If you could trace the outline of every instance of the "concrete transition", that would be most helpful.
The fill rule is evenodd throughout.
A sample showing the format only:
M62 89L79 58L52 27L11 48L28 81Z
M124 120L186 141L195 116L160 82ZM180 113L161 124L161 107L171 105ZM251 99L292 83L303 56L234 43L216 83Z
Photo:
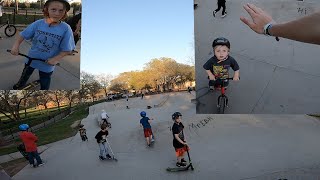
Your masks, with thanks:
M196 72L197 96L198 100L197 113L204 114L213 114L217 113L217 99L219 92L212 92L208 93L208 82L207 75L202 66L209 58L213 56L212 43L215 38L222 36L230 40L231 44L231 56L237 60L240 66L240 81L236 82L230 81L226 94L229 98L229 107L225 112L229 114L315 114L320 112L320 96L318 92L320 87L320 75L319 46L294 41L280 38L279 43L275 38L257 34L240 21L240 16L250 17L242 6L247 3L253 3L265 10L273 17L276 22L286 22L307 15L320 9L320 5L319 1L311 0L298 1L294 0L230 0L226 2L227 10L227 17L220 18L222 10L213 18L212 12L217 8L216 0L198 0L198 6L194 13L195 29L195 46ZM231 77L234 72L231 69Z
M148 96L144 99L138 98L129 98L130 109L126 109L126 99L98 104L90 107L89 114L82 122L87 130L88 142L82 142L79 134L70 139L55 144L41 154L46 164L36 169L27 166L12 178L16 180L27 180L44 179L48 180L65 179L74 179L81 180L106 178L111 179L169 179L196 179L261 180L286 178L291 180L300 179L316 180L320 175L320 159L318 138L320 134L320 123L317 119L303 115L196 115L195 105L189 101L195 96L185 92ZM182 120L185 126L184 134L191 149L190 154L195 170L176 173L170 173L166 171L166 167L174 167L176 161L175 154L172 144L172 133L170 129L173 123L170 116L177 111L183 114ZM112 127L109 131L109 141L118 161L102 161L98 160L99 149L94 137L99 130L96 119L103 108L109 114ZM147 116L153 118L152 127L156 140L153 147L147 147L141 126L139 128L140 112L143 110L147 112ZM148 105L152 106L163 103L159 107L147 109Z

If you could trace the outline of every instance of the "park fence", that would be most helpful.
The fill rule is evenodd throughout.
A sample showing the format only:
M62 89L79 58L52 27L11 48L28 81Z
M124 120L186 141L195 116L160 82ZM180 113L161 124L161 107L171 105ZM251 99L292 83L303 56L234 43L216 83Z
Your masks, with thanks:
M50 120L45 120L41 123L37 125L30 127L31 132L34 132L46 127L47 126L60 121L67 117L70 114L74 111L75 107L73 108L67 108L66 110L60 111L62 112L55 116L50 116L49 114L48 119ZM1 143L2 145L2 143L6 144L15 141L18 137L19 139L19 132L16 132L10 128L11 129L8 129L10 135L4 136L2 137L2 141L5 141Z

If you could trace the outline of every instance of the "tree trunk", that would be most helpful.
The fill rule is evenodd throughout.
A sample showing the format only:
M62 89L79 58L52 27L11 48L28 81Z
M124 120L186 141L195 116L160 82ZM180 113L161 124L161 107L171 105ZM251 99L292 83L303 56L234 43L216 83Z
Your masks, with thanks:
M59 112L61 112L60 107L60 102L58 100L57 105L58 103L58 108Z

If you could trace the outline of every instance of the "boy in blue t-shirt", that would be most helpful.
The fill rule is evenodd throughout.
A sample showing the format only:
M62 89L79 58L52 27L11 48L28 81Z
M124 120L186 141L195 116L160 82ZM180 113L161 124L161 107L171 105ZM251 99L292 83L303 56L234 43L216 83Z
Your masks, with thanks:
M33 61L28 63L29 59L26 59L24 68L21 76L18 82L13 87L14 90L18 89L24 86L35 69L39 69L40 82L41 90L48 90L50 86L51 76L54 70L56 64L65 56L70 54L75 48L75 44L72 31L70 26L66 23L61 21L67 17L67 13L70 9L70 4L65 0L48 0L44 5L44 19L38 20L31 24L19 34L11 50L11 54L18 55L20 45L25 39L33 41L30 49L27 55L33 58L42 59L46 61Z
M140 126L143 127L144 133L144 135L146 139L147 144L150 148L150 141L153 142L154 142L153 135L150 123L152 119L151 119L148 117L146 117L146 112L144 111L143 110L140 114L140 115L142 118L140 121Z

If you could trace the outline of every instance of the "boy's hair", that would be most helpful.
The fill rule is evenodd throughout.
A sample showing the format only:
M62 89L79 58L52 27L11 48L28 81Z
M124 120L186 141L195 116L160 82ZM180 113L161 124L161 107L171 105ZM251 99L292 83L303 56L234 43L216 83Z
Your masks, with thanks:
M67 18L67 13L70 9L70 5L67 5L67 2L62 0L48 0L45 4L43 9L43 13L45 17L49 17L49 15L48 8L52 1L53 2L61 2L64 6L65 11L66 9L64 16L59 20L63 20Z
M105 130L107 127L107 125L106 124L102 124L101 126L101 130Z

